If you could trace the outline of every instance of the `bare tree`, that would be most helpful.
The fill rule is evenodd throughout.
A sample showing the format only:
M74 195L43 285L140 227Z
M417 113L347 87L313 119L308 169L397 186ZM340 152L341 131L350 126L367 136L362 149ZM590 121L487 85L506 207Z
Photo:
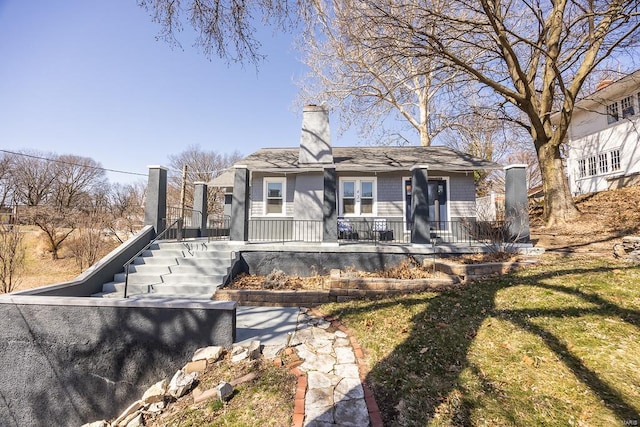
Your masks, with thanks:
M27 212L29 216L30 221L42 230L46 239L48 247L53 260L59 259L59 251L62 244L73 232L77 228L78 213L70 210L63 210L55 208L51 206L35 206L29 208Z
M78 225L65 245L75 257L76 264L79 268L82 271L95 263L101 256L105 255L107 251L112 249L113 245L109 244L109 240L105 238L103 232L107 227L108 218L98 211L97 213L83 215L78 222Z
M110 221L106 224L111 230L120 242L124 241L127 235L133 234L142 228L144 217L144 210L143 203L145 188L145 184L140 182L129 184L113 184L108 194L109 202Z
M16 197L16 203L20 203L29 206L37 206L47 201L51 194L53 183L55 179L55 168L53 163L47 159L55 156L33 151L21 151L13 156L12 170L11 171L13 190Z
M191 205L193 198L193 184L196 182L208 182L221 174L224 170L232 165L243 157L236 151L231 154L219 154L214 151L207 151L203 150L198 146L190 146L179 154L169 156L169 163L172 170L169 176L169 203L179 207L180 202L179 197L182 184L182 170L184 165L187 165L185 196L187 205ZM220 204L223 200L224 195L220 193L218 189L211 187L207 189L209 202L208 207L209 212L215 212Z
M359 18L358 11L341 2L317 0L309 3L314 9L308 16L315 16L296 45L304 54L303 61L311 71L298 83L302 90L300 98L304 103L323 103L338 111L344 129L354 124L359 125L361 136L369 138L380 132L379 141L386 142L394 135L397 142L408 142L412 139L401 135L407 127L417 134L421 145L430 146L435 138L455 120L457 107L451 98L461 84L459 72L443 66L438 57L417 56L398 51L391 52L384 48L388 40L398 36L394 27L370 27L366 21ZM432 1L436 9L442 0ZM432 25L427 31L437 31L437 27ZM412 16L405 16L405 20L412 21Z
M358 11L357 19L364 23L354 25L370 27L373 41L391 56L403 54L414 57L437 58L482 84L489 99L493 98L497 109L505 118L521 125L530 135L535 146L542 174L545 197L544 215L548 225L564 223L578 214L569 190L560 148L567 134L577 97L590 74L607 59L637 45L640 22L638 15L639 1L605 0L561 0L547 3L536 0L456 0L448 2L446 7L428 2L416 4L398 0L377 1L367 0L343 0L339 7ZM385 34L391 27L394 31L394 37L384 37L382 46L375 34ZM559 121L554 125L549 118L554 111L559 111Z
M24 266L25 249L23 245L21 232L17 226L4 225L0 225L0 293L7 293L12 292L19 285L19 276Z
M246 1L230 0L138 0L138 4L149 12L154 22L160 24L161 28L158 38L180 47L176 34L182 31L185 22L195 30L198 36L195 45L201 48L206 56L210 58L215 55L227 61L243 62L248 60L256 65L264 58L260 51L261 43L254 37L256 18L282 29L286 29L293 24L292 17L296 16L296 9L291 9L292 3L284 0L252 0Z
M52 166L54 169L54 179L52 183L52 193L53 203L60 209L80 208L87 205L91 205L94 201L94 196L100 193L106 182L106 173L99 163L90 158L73 155L61 155L56 156Z

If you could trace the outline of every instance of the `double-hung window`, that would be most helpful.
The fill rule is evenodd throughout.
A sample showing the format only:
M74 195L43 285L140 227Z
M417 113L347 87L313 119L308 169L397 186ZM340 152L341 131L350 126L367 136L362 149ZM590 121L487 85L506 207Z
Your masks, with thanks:
M346 216L375 215L376 211L376 199L375 195L376 189L376 182L375 178L341 178L340 183L339 198L340 214Z
M264 215L285 215L285 211L286 178L274 177L276 178L264 178L264 192L265 208Z
M606 108L607 118L607 123L610 124L617 122L619 119L619 114L618 103L616 102L609 105L608 104Z
M597 174L597 167L596 156L590 156L588 159L588 174L592 176Z
M586 165L586 160L584 159L579 159L578 162L578 176L579 178L583 178L587 176Z
M609 170L608 165L608 153L604 152L606 153L601 153L598 155L599 169L599 173L602 174L608 173Z
M611 169L612 171L616 171L621 169L620 151L621 150L617 149L616 150L612 150L610 155L611 159Z
M634 108L634 98L633 96L629 96L621 100L622 113L622 117L624 118L635 115Z

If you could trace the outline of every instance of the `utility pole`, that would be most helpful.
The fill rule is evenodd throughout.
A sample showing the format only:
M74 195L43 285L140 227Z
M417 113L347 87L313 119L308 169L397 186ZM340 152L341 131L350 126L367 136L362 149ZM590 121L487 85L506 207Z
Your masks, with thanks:
M183 164L182 177L181 191L180 202L180 218L184 219L185 215L186 193L186 184L187 168L187 164Z

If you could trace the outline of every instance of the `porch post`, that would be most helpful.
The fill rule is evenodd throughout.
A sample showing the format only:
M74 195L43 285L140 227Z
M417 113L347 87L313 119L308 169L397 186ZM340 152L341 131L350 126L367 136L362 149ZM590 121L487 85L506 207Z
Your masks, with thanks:
M430 238L429 212L428 195L428 171L426 165L417 165L411 168L412 179L411 198L411 219L412 223L411 230L411 242L417 244L430 244Z
M230 241L244 242L248 240L249 196L249 171L246 165L235 165L235 172L233 194L233 198L231 206L230 233Z
M198 227L198 237L202 237L206 235L207 229L207 218L208 214L207 210L208 206L208 185L204 182L194 182L194 193L193 206L192 221L193 225Z
M145 200L145 207L144 224L154 226L156 236L166 228L166 205L167 183L167 168L160 166L148 166L149 170L147 188Z
M528 242L530 239L529 216L526 179L526 165L522 164L513 164L505 167L505 218L508 222L509 237L521 242Z
M323 243L337 243L338 239L337 222L336 177L336 172L335 167L324 167L324 185L323 208Z

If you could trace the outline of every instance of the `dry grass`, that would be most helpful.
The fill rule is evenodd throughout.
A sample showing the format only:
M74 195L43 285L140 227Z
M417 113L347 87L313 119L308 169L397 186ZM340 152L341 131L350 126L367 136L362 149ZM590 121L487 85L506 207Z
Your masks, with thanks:
M50 253L47 250L43 234L37 227L29 226L24 226L20 228L23 233L23 243L26 249L24 269L19 277L17 290L29 289L63 282L71 280L80 274L81 272L72 253L64 245L59 253L59 259L53 260ZM105 247L104 254L105 254L116 246L115 241Z
M435 426L482 425L616 426L640 420L640 353L637 348L640 337L640 268L623 264L613 264L600 260L547 256L541 265L500 278L477 282L464 288L442 293L427 293L395 298L324 305L323 311L339 318L353 331L365 349L370 372L367 379L372 386L387 425L431 425Z
M284 426L291 425L295 390L297 383L296 377L283 367L275 367L269 360L260 359L253 361L246 360L238 363L231 363L229 353L224 359L208 367L206 371L200 375L198 387L203 391L214 387L222 381L230 382L250 373L257 375L255 379L237 386L231 399L227 402L223 403L216 399L210 400L197 404L193 404L193 396L189 394L170 404L160 416L153 418L147 418L145 426L173 426Z

